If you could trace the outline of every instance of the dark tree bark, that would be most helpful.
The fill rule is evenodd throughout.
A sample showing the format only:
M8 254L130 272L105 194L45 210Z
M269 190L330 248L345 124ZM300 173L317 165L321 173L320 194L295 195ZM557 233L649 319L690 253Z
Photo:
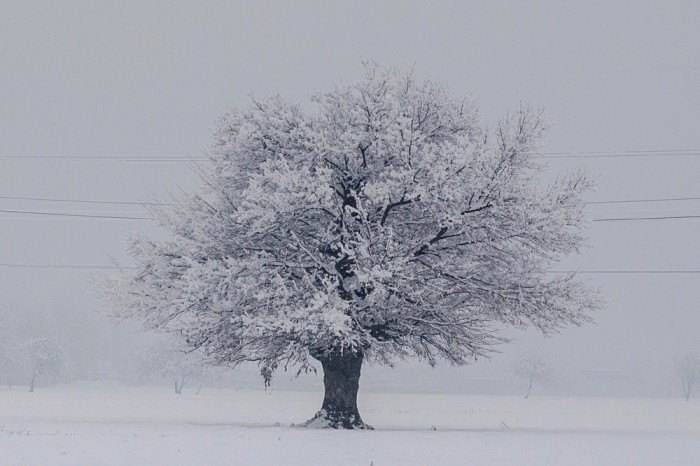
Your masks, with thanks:
M357 405L357 396L359 388L359 381L364 354L358 351L358 353L336 351L322 355L313 356L321 362L324 374L324 384L325 394L321 408L311 420L305 422L302 426L342 429L373 429L362 421Z
M529 397L531 393L533 382L533 377L529 377L529 381L527 391L525 397L525 399L529 398Z
M179 385L178 382L177 377L174 381L175 390L175 394L181 394L187 379L184 375L180 380L180 381Z

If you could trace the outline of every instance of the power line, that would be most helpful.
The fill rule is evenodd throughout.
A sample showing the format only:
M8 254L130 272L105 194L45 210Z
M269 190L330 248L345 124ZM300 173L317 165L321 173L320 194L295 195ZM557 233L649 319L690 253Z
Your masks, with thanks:
M609 270L599 269L597 270L554 270L546 271L547 274L613 274L636 275L664 274L679 275L689 275L700 274L700 270L688 269L630 269L626 270L620 269L611 269ZM67 264L39 264L17 263L0 263L0 267L11 268L44 269L90 270L134 270L138 267L125 267L114 265Z
M201 160L211 160L206 157L174 156L88 156L23 156L11 155L9 156L0 156L0 160L16 160L39 161L114 161L137 162L185 162Z
M3 196L0 196L0 199L11 200L19 200L36 201L49 202L72 203L98 204L121 205L157 206L168 206L173 204L168 203L150 202L122 201L95 200L79 199L50 198L36 197Z
M45 202L68 203L100 204L109 205L124 205L147 206L172 206L172 203L158 202L119 201L111 200L82 199L62 198L34 197L11 196L0 196L0 199L9 200L34 201ZM696 197L677 197L655 198L631 199L599 200L601 201L587 201L586 204L607 204L630 203L665 202L690 201L700 200L700 196Z
M13 268L45 269L78 269L101 270L113 270L122 269L126 270L135 269L135 267L121 267L113 265L90 265L68 264L37 264L15 263L0 263L0 267Z
M28 211L0 209L0 213L14 213L28 215L50 216L57 217L77 218L96 219L125 220L156 220L152 217L123 216L109 215L100 215L86 214L66 213L39 211ZM700 215L684 215L682 216L639 217L611 218L602 218L592 219L592 222L612 222L635 221L644 221L684 219L693 219L700 218ZM0 220L8 220L1 217Z
M700 149L657 149L653 150L596 151L562 151L544 152L536 155L541 158L550 159L583 158L619 158L660 157L700 156ZM0 160L52 161L95 161L128 162L185 162L206 161L211 159L205 156L139 156L133 155L111 156L32 156L6 155L0 156Z
M582 155L591 154L596 155L619 154L642 154L665 153L678 153L682 155L684 153L699 153L700 149L648 149L644 150L635 150L613 151L579 151L557 152L545 152L545 154L554 155L580 154Z
M84 214L51 212L43 211L32 211L18 210L0 209L0 213L12 213L28 215L50 216L63 217L91 218L96 219L105 219L128 220L153 220L152 217L122 216L110 215Z
M695 219L700 218L700 215L680 215L678 216L669 216L647 217L638 217L616 218L601 218L591 220L594 222L605 222L628 221L642 221L649 220L647 221L662 220L666 220L689 219Z
M650 68L628 69L606 70L591 70L569 71L546 71L524 72L496 73L481 73L469 74L466 76L475 77L486 77L490 78L497 77L516 77L539 76L555 76L578 75L595 75L618 74L631 74L654 73L681 72L693 72L700 71L700 67L671 67L667 68Z
M659 202L687 201L700 200L700 197L678 197L676 198L658 198L636 199L614 200L592 201L585 202L587 204L606 204L629 203Z
M544 159L570 159L581 158L585 159L614 158L646 158L661 157L665 158L676 157L691 157L700 156L700 151L687 151L674 150L670 151L632 151L610 152L545 152L538 156Z
M25 215L32 215L71 218L101 219L122 220L156 220L152 217L130 216L86 214L59 212L37 211L16 210L4 209L0 209L0 213L13 213ZM592 222L641 221L645 220L649 221L660 220L689 219L693 219L700 218L700 215L680 215L678 216L639 217L602 218L592 219ZM0 216L0 220L8 220L2 218Z
M557 270L547 271L548 274L632 274L636 275L643 274L700 274L700 270L672 270L666 269L656 270L650 269L652 270Z

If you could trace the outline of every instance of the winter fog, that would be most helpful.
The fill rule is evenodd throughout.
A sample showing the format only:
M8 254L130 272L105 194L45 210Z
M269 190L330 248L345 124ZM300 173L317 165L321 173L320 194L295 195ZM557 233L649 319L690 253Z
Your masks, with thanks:
M0 444L16 452L7 464L151 464L153 458L171 458L170 464L417 464L430 460L419 451L439 450L435 464L468 464L462 455L478 450L475 464L511 464L522 456L497 456L529 447L524 437L492 438L491 433L538 432L529 446L545 453L550 446L558 452L531 457L532 464L695 464L700 448L683 446L700 434L700 4L690 1L575 2L537 1L399 2L74 2L0 1ZM205 207L165 223L163 217L183 208L177 202L207 190L200 175L213 165L218 178L238 183L258 169L210 161L212 147L227 137L240 145L242 130L225 126L260 124L259 132L270 129L261 122L295 113L276 112L263 104L273 95L298 106L300 114L316 115L325 102L310 98L365 81L369 67L376 66L445 86L447 98L470 98L485 135L523 109L542 109L543 148L521 144L540 166L533 186L544 189L561 175L583 171L596 187L582 191L583 242L559 237L526 253L539 278L540 258L533 256L550 246L555 258L541 276L553 278L573 275L585 290L599 290L600 304L579 289L553 290L534 301L555 307L566 315L559 330L512 325L523 317L499 318L491 329L506 341L462 359L444 357L440 344L400 343L392 366L381 364L395 328L378 337L369 323L363 327L374 346L362 366L358 407L365 422L377 430L362 436L335 437L286 427L308 420L325 396L322 365L300 331L274 356L229 351L217 364L202 364L202 356L219 334L169 325L187 313L202 281L172 282L183 290L141 299L140 283L156 283L169 291L162 263L138 249L202 227ZM291 151L334 145L317 142L338 130L336 118L300 120ZM275 261L262 261L255 252L238 260L259 270L274 262L296 246L294 232L278 240ZM114 446L104 436L130 439L134 454L100 455ZM232 435L250 441L237 456L215 450ZM309 288L342 289L348 277L308 279ZM481 154L473 158L488 168L488 150L450 139L451 146ZM387 196L386 205L425 202L426 193ZM558 222L557 212L524 201L522 210ZM377 209L377 231L368 232L367 245L382 232L391 208ZM134 281L113 292L109 280L124 274ZM290 456L254 455L279 443ZM232 109L259 111L262 116L228 118ZM416 445L414 453L392 451L392 441ZM368 284L366 295L337 299L366 302L379 286ZM292 183L284 170L269 166L264 173ZM370 348L364 337L348 337L348 347ZM183 255L211 248L178 243ZM504 204L526 189L504 188ZM386 175L387 192L406 181ZM576 215L561 217L562 228L578 225ZM510 226L489 219L488 228L505 232ZM594 434L613 431L604 448ZM268 218L256 211L250 231ZM318 457L305 456L306 445L319 447ZM29 432L58 433L36 441ZM422 431L449 430L427 439ZM148 239L134 247L133 235Z

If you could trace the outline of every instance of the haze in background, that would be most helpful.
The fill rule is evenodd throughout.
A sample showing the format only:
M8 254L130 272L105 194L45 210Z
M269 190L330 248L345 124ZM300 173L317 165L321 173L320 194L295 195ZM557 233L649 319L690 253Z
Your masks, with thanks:
M208 144L210 125L230 106L247 106L251 95L279 94L307 105L309 94L360 77L364 58L446 81L455 95L473 94L479 100L485 121L492 121L521 103L541 105L554 124L548 138L550 152L599 152L699 150L698 111L700 107L699 2L637 1L571 3L551 1L391 2L113 2L40 2L4 0L0 6L0 209L95 215L145 216L139 205L68 203L4 199L14 197L138 202L197 187L197 179L186 162L114 160L108 157L145 158L156 156L201 157ZM680 351L700 351L698 308L700 275L591 275L589 279L603 288L611 303L595 317L597 324L567 330L546 340L537 332L509 332L516 340L491 362L458 369L404 369L395 375L435 384L456 384L464 378L502 377L518 352L534 351L573 373L605 370L648 375L653 384L664 378L672 357ZM150 221L38 216L0 211L0 299L12 307L74 307L82 312L102 309L88 294L90 276L104 272L81 269L19 268L8 265L109 265L112 259L129 266L124 240L133 231L162 234ZM700 270L700 220L592 222L590 249L562 264L559 270ZM667 156L551 159L545 179L557 171L585 166L599 177L599 188L590 201L700 196L700 156ZM700 201L669 203L590 205L590 218L604 218L700 214ZM132 328L113 330L119 351L128 351L130 339L141 339ZM380 368L375 379L393 377ZM101 322L94 331L107 332Z

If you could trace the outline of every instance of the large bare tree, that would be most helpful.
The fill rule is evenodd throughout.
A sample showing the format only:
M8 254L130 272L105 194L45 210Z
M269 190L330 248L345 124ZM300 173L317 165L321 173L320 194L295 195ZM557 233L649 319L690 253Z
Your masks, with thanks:
M503 324L519 327L534 326L545 332L586 322L599 304L599 296L571 275L547 274L553 262L579 249L583 242L584 206L580 195L592 186L585 174L577 171L541 187L537 155L546 126L539 109L521 108L489 128L481 125L475 103L469 99L454 99L443 85L369 63L365 80L314 96L315 111L309 112L278 97L253 102L249 109L229 111L218 123L208 161L199 167L204 189L198 194L177 199L173 208L153 212L173 236L168 241L136 236L129 249L138 270L113 279L106 292L120 316L139 318L154 328L181 333L192 347L202 348L212 363L234 366L247 360L259 363L266 381L280 365L309 369L320 363L324 373L325 397L320 410L306 425L341 428L365 428L356 404L362 363L385 363L415 357L433 364L441 360L461 366L486 353L501 340L498 333Z

